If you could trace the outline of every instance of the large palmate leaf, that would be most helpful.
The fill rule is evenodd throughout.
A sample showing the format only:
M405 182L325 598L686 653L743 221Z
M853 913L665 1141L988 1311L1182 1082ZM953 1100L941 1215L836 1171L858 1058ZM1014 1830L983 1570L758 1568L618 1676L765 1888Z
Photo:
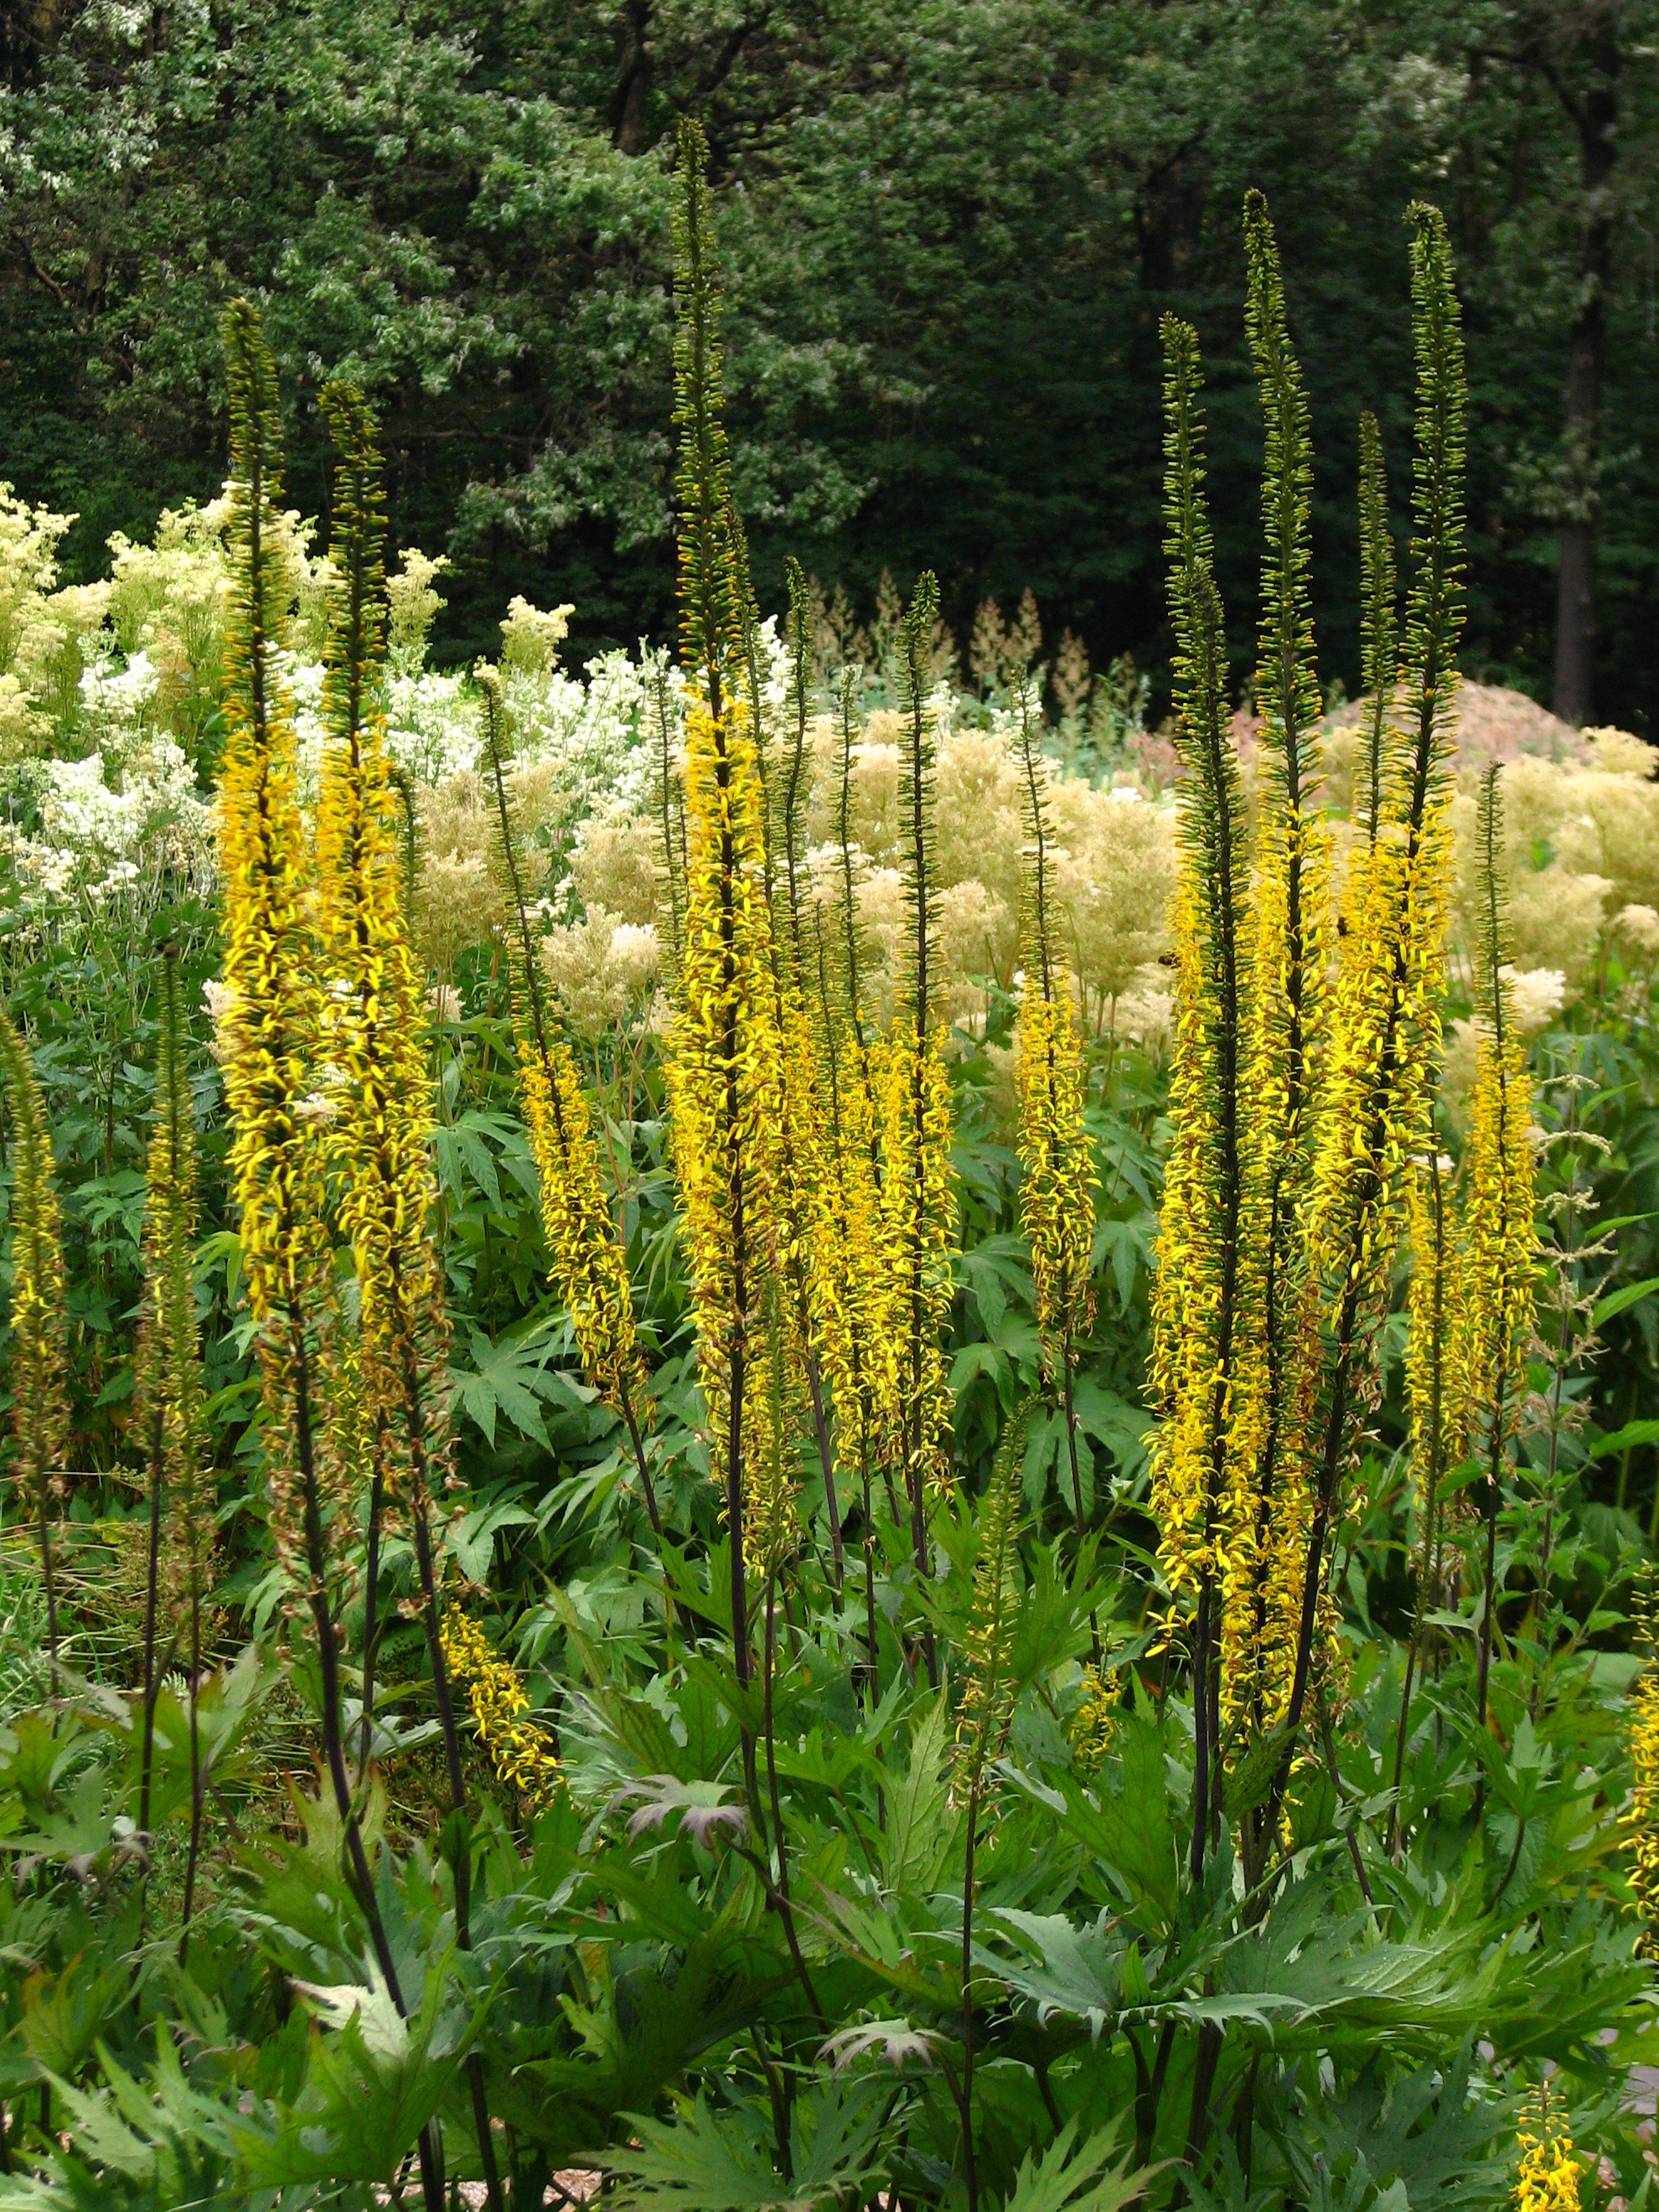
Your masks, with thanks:
M325 2180L390 2181L459 2072L469 2039L469 2021L450 1974L436 1964L428 1969L420 2009L406 2021L398 2013L381 1978L372 1969L367 1984L300 1985L325 2027L309 2044L307 2072L299 2095L235 2124L239 2163L252 2187L278 2189Z
M1415 2053L1438 2050L1483 2025L1499 1974L1496 1957L1480 1958L1473 1932L1452 1932L1437 1941L1385 1940L1367 1912L1333 1918L1328 1887L1308 1878L1275 1905L1264 1924L1231 1944L1220 1982L1226 1995L1255 2003L1268 2024L1268 2040L1279 2051L1358 2045L1369 2052L1384 2046Z
M763 2104L714 2109L702 2095L676 2099L676 2118L670 2123L630 2115L637 2142L609 2154L603 2162L618 2181L606 2202L623 2212L819 2212L819 2208L860 2203L877 2173L884 2097L878 2083L831 2079L813 2081L795 2100L790 2115L790 2175L777 2172L772 2116Z
M894 1893L928 1893L938 1887L956 1850L962 1815L951 1805L945 1769L950 1732L944 1699L936 1698L918 1710L909 1744L908 1764L890 1789L886 1828L881 1838L883 1877Z
M1305 2135L1289 2130L1284 2137L1285 2155L1304 2189L1311 2194L1321 2161L1328 2172L1342 2172L1350 2159L1382 2187L1402 2184L1413 2212L1451 2212L1455 2206L1495 2203L1508 2192L1514 2122L1511 2112L1487 2091L1475 2102L1469 2100L1471 2046L1466 2042L1449 2063L1431 2063L1390 2081L1382 2067L1370 2067L1337 2097L1328 2098L1315 2078L1303 2082L1298 2116Z
M1079 2124L1075 2117L1067 2121L1040 2158L1029 2154L1019 2167L1012 2193L1003 2201L1002 2212L1115 2212L1142 2197L1152 2172L1145 2169L1130 2171L1127 2161L1113 2161L1119 2139L1118 2130L1109 2127L1077 2144Z
M9 2174L0 2179L0 2212L167 2212L168 2208L227 2202L234 2176L234 2115L194 2089L185 2076L172 2035L164 2026L157 2031L155 2070L141 2079L130 2075L105 2051L100 2051L106 2089L89 2093L59 2077L51 2086L73 2135L73 2148L50 2144L39 2175Z

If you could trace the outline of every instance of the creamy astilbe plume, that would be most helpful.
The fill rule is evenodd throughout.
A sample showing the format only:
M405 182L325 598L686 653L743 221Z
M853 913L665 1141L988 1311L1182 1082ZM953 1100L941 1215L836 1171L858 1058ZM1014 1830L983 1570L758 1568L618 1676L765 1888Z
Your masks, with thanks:
M682 124L676 212L675 374L682 663L696 690L688 714L684 773L687 838L684 943L668 1060L675 1164L683 1200L712 1471L721 1487L728 1524L734 1650L740 1680L750 1676L744 1522L745 1496L767 1482L771 1449L764 1310L767 1279L777 1264L775 1206L778 1054L762 787L755 732L731 680L743 650L742 600L729 527L730 499L718 337L720 299L700 126Z
M23 1504L36 1523L46 1607L52 1690L55 1698L58 1685L57 1593L52 1526L63 1491L69 1431L66 1304L60 1207L54 1177L54 1158L45 1101L29 1050L5 1010L0 1007L0 1076L12 1114L11 1283L10 1297L12 1423L16 1443L15 1476Z

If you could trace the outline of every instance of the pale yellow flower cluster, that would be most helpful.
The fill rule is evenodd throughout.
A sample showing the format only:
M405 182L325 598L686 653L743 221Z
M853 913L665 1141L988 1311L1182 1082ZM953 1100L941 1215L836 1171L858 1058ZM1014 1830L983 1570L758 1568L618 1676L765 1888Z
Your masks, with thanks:
M58 589L58 544L76 517L15 498L10 483L0 482L0 763L17 759L36 750L55 720L64 720L73 705L83 665L82 646L100 627L110 591L107 583Z
M1507 762L1500 773L1505 829L1505 876L1522 1023L1528 1021L1522 979L1533 970L1555 971L1561 978L1567 1003L1594 979L1606 933L1622 937L1645 960L1648 938L1659 939L1648 918L1659 906L1659 784L1652 776L1659 755L1643 740L1615 729L1583 732L1580 758L1555 761L1525 755ZM1472 783L1454 803L1459 866L1455 926L1462 949L1474 944L1475 800Z

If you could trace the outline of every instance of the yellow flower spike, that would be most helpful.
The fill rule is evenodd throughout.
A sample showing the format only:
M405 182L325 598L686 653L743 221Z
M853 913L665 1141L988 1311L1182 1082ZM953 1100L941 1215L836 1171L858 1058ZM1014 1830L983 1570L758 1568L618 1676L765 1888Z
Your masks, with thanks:
M308 877L307 835L299 805L293 707L281 674L288 630L285 558L271 526L283 484L276 374L255 307L238 301L227 308L223 325L231 426L229 556L231 575L225 650L225 751L217 809L223 920L222 1064L231 1125L230 1182L240 1226L240 1251L261 1379L272 1533L279 1561L295 1581L314 1591L312 1553L301 1526L322 1419L320 1328L331 1302L323 1150L317 1135L337 1102L317 1087L311 1071L324 1025Z
M782 1285L775 1274L766 1280L762 1323L765 1333L765 1389L763 1405L750 1423L751 1443L745 1458L743 1543L748 1572L763 1583L775 1576L795 1550L799 1539L799 1486L791 1465L794 1439L800 1431L802 1370L796 1346L791 1342Z
M69 1432L66 1305L60 1206L55 1185L53 1152L45 1101L30 1052L4 1009L0 1007L0 1081L9 1097L12 1115L12 1281L10 1297L12 1419L17 1443L15 1475L21 1495L36 1522L46 1601L52 1695L58 1692L58 1638L54 1565L50 1529L55 1506L62 1498Z
M1162 325L1166 364L1165 491L1171 609L1176 639L1175 700L1182 769L1177 887L1173 908L1177 994L1170 1110L1173 1127L1153 1301L1150 1382L1164 1415L1152 1452L1152 1510L1160 1531L1160 1558L1173 1598L1194 1607L1192 1647L1197 1733L1193 1869L1196 1876L1207 1844L1209 1794L1222 1702L1250 1594L1261 1392L1239 1390L1252 1311L1243 1102L1244 1054L1253 1031L1248 858L1238 766L1228 723L1224 619L1215 578L1206 501L1197 334L1173 316Z
M1531 1086L1508 975L1508 930L1501 876L1502 811L1498 764L1492 763L1481 779L1477 833L1481 913L1479 965L1482 1014L1466 1159L1464 1285L1460 1368L1474 1424L1484 1429L1486 1442L1485 1590L1477 1655L1477 1717L1486 1723L1492 1634L1497 1525L1502 1502L1502 1471L1508 1443L1516 1431L1534 1317L1537 1239L1534 1160L1530 1136ZM1483 1792L1477 1789L1477 1826Z
M1659 1670L1650 1662L1634 1686L1629 1747L1632 1773L1632 1795L1622 1822L1625 1839L1632 1855L1631 1881L1637 1908L1647 1926L1641 1948L1651 1956L1659 1946Z
M939 1030L919 1041L911 1015L901 1013L874 1064L879 1085L879 1127L883 1165L882 1221L895 1340L896 1388L891 1404L893 1423L885 1437L890 1463L908 1493L914 1545L925 1563L925 1498L951 1486L949 1445L953 1407L941 1339L954 1292L955 1197L949 1170L953 1108Z
M1097 1668L1091 1666L1085 1669L1084 1694L1067 1727L1073 1771L1086 1778L1097 1774L1110 1750L1115 1735L1119 1707L1110 1684Z
M685 841L684 939L667 1068L676 1172L684 1206L711 1469L723 1492L728 1527L734 1660L740 1681L750 1680L744 1503L768 1481L771 1410L764 1313L767 1279L781 1262L777 1206L778 1030L758 731L735 696L731 676L743 657L745 595L732 520L720 374L720 286L705 174L707 147L700 125L689 118L681 123L675 216L675 405L682 663L702 693L690 702L683 770Z
M1058 1387L1079 1341L1091 1324L1094 1299L1091 1267L1097 1178L1084 1122L1083 1058L1064 965L1054 963L1049 998L1028 983L1018 1026L1017 1092L1019 1111L1019 1154L1022 1165L1021 1211L1030 1243L1045 1365Z
M143 1243L145 1279L136 1390L137 1412L154 1457L184 1568L185 1595L197 1604L204 1593L213 1542L212 1498L204 1466L208 1439L206 1403L192 1273L198 1218L196 1132L187 1072L176 955L169 946L162 965L155 1121L149 1150Z
M1514 2197L1516 2212L1580 2212L1580 2169L1575 2156L1567 2116L1553 2113L1547 2082L1525 2102L1517 2130L1517 2143L1521 2153Z
M820 924L816 935L816 968L830 1097L833 1169L818 1192L826 1264L818 1280L821 1340L842 1433L855 1432L866 1511L866 1582L872 1546L868 1493L872 1472L881 1465L890 1480L901 1455L898 1390L896 1278L889 1263L879 1130L884 1047L871 1032L863 1006L850 808L857 672L848 668L842 675L838 702L839 881L832 924Z
M1408 1186L1408 1215L1413 1259L1405 1370L1409 1409L1412 1461L1420 1535L1418 1571L1421 1589L1432 1592L1439 1583L1443 1506L1440 1482L1466 1455L1470 1398L1464 1364L1468 1288L1462 1252L1455 1234L1449 1161L1432 1154L1425 1158Z
M931 898L933 740L928 701L933 632L938 612L937 580L927 572L918 581L901 629L901 691L904 720L901 747L903 872L911 924L902 963L898 1005L882 1060L880 1127L883 1158L883 1212L891 1275L897 1365L896 1433L889 1438L890 1466L904 1481L916 1570L927 1572L927 1498L951 1486L950 1432L953 1409L940 1339L952 1295L957 1207L949 1166L953 1117L940 1029L932 1019L929 969L934 951ZM923 1637L931 1678L935 1667L930 1632Z
M1298 366L1290 347L1276 243L1262 195L1250 192L1243 213L1249 276L1246 317L1267 431L1262 489L1264 547L1257 697L1261 719L1260 822L1248 951L1251 984L1244 1082L1250 1106L1241 1134L1243 1181L1233 1450L1255 1455L1230 1486L1221 1625L1224 1724L1242 1715L1256 1732L1278 1719L1289 1685L1271 1538L1274 1517L1299 1517L1312 1397L1297 1353L1307 1316L1305 1218L1323 1057L1331 933L1329 846L1322 816L1321 711L1310 597L1311 450L1306 401Z
M544 1809L566 1786L563 1771L544 1732L529 1717L528 1701L514 1667L495 1655L478 1624L453 1607L447 1610L441 1632L443 1656L453 1682L466 1691L477 1735L498 1780L524 1800L532 1814Z
M1044 1371L1066 1419L1076 1527L1083 1536L1085 1513L1073 1419L1073 1379L1077 1346L1093 1324L1094 1297L1091 1267L1097 1177L1084 1118L1085 1098L1081 1043L1073 1012L1071 978L1052 946L1048 901L1047 765L1037 749L1036 700L1030 686L1022 684L1017 696L1018 743L1024 782L1028 832L1026 984L1018 1026L1016 1073L1021 1168L1020 1208L1030 1251Z
M1536 1256L1534 1158L1528 1132L1532 1119L1531 1085L1507 970L1508 946L1501 888L1502 807L1498 765L1493 763L1482 778L1477 836L1482 899L1480 971L1482 1006L1466 1155L1464 1382L1473 1407L1498 1409L1499 1424L1514 1419L1513 1390L1523 1373L1526 1344L1534 1317Z
M999 1444L991 1479L978 1510L978 1551L969 1613L963 1639L963 1663L952 1763L952 1794L959 1802L969 1802L980 1792L988 1764L1000 1755L1013 1711L1012 1645L1019 1601L1018 1544L1022 1522L1021 1470L1029 1418L1024 1409L1011 1419Z
M323 1140L338 1179L337 1220L351 1248L361 1304L356 1359L365 1433L375 1439L380 1474L392 1498L422 1488L445 1455L447 1428L438 1413L448 1341L441 1263L428 1227L436 1193L430 1148L433 1118L422 977L405 927L400 805L378 695L384 632L383 504L374 416L356 391L331 384L321 398L337 452L333 567L325 657L324 720L326 732L317 819L319 904L329 1056L343 1078Z
M779 1249L775 1206L778 1044L770 959L770 921L764 896L757 767L739 707L730 705L723 724L698 705L689 716L685 770L688 851L685 942L668 1066L676 1170L684 1206L711 1467L724 1491L736 1554L741 1551L743 1500L764 1477L769 1455L768 1343L763 1309Z
M507 781L507 720L499 672L482 663L475 672L483 696L485 764L493 802L493 855L508 916L508 977L523 1112L537 1172L539 1208L556 1291L568 1313L585 1372L605 1403L621 1414L627 1427L653 1534L661 1539L662 1525L637 1413L647 1382L625 1250L605 1190L592 1119L573 1054L552 1028L526 898L518 830Z
M817 1444L831 1543L833 1576L838 1590L845 1577L842 1520L823 1386L826 1355L822 1330L838 1262L820 1247L817 1232L832 1166L825 1093L833 1088L830 1030L807 994L811 955L803 891L811 643L805 575L792 557L786 564L791 603L787 637L792 662L788 701L793 742L778 764L772 798L773 832L766 859L775 1019L779 1042L778 1113L787 1139L777 1146L775 1194L779 1265L788 1288L783 1346L793 1371L787 1396L801 1399ZM753 674L755 622L747 623L745 653ZM758 678L751 684L750 721L758 726ZM769 803L763 780L763 808Z

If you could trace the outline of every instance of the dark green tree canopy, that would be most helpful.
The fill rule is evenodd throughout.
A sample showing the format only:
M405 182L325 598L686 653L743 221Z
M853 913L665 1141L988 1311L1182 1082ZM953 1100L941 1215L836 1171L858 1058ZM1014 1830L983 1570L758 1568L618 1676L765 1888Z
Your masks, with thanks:
M1173 311L1200 330L1210 369L1218 513L1249 516L1261 435L1241 310L1239 206L1249 186L1265 191L1291 278L1288 321L1310 389L1315 459L1312 592L1326 680L1360 681L1356 501L1360 411L1376 408L1401 535L1408 427L1389 396L1409 386L1403 207L1418 196L1444 205L1465 289L1472 376L1469 668L1595 716L1647 727L1659 489L1652 235L1655 0L1601 0L1568 10L1540 0L581 0L568 7L244 0L149 13L44 3L0 15L4 109L0 139L0 476L82 515L70 558L91 574L110 529L146 530L161 501L217 489L224 439L216 318L238 289L258 294L289 390L294 498L322 507L325 441L315 397L331 375L358 383L382 410L392 537L455 561L444 649L459 658L486 644L505 591L575 601L580 641L667 634L672 599L670 155L681 114L703 121L725 270L732 478L763 606L780 603L787 548L867 607L884 568L904 590L930 564L959 635L980 596L1034 590L1051 637L1069 623L1100 660L1123 649L1167 664L1158 558L1158 317ZM1255 554L1224 534L1216 551L1238 666L1250 665ZM1557 659L1558 600L1577 652Z

